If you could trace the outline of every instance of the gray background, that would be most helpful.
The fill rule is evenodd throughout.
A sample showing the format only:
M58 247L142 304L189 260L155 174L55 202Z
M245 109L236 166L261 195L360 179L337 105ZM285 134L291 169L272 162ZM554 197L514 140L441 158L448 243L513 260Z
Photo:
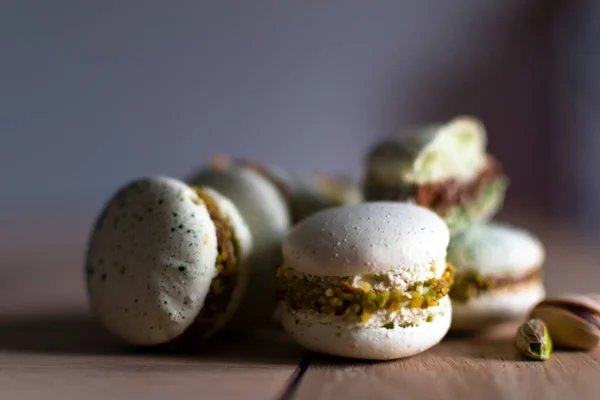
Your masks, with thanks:
M159 173L183 178L212 154L223 153L271 162L296 171L360 172L362 154L375 139L413 124L448 118L459 113L476 113L488 125L492 150L500 157L512 179L509 201L532 205L547 212L581 210L570 214L594 227L585 205L598 197L595 176L573 182L571 168L585 169L585 165L556 162L565 140L575 154L594 145L593 155L600 146L586 118L567 107L565 84L575 97L580 94L569 79L580 73L560 62L569 51L585 55L591 52L571 47L582 36L598 37L597 33L572 27L585 25L578 15L600 15L592 1L585 10L576 2L454 0L448 1L337 0L303 1L264 0L248 1L32 1L5 0L0 3L0 218L47 213L78 215L88 220L119 185L136 176ZM565 192L564 183L570 184L572 196L555 196ZM579 122L577 131L570 129L575 113ZM567 126L572 139L560 134Z

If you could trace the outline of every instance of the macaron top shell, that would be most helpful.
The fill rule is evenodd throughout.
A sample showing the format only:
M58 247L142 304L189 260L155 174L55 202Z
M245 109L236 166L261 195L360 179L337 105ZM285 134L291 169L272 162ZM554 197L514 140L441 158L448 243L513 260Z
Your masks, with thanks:
M182 182L164 177L149 177L132 182L121 189L109 202L97 221L88 247L86 273L89 296L93 310L108 329L130 343L140 345L153 345L167 342L181 335L193 322L202 307L212 280L216 274L217 240L215 227L207 210L195 191Z
M449 231L442 219L431 211L410 203L388 202L376 202L330 208L312 215L294 227L284 239L283 246L284 264L302 273L320 276L346 276L395 271L411 271L424 267L429 269L432 263L443 264L442 271L445 267L446 250L449 240Z
M499 222L492 222L487 224L475 225L458 235L452 238L448 251L448 261L458 270L469 270L477 272L483 275L501 275L512 272L524 272L541 267L545 259L545 251L543 245L538 238L523 229Z
M465 116L459 116L443 124L435 124L419 127L413 130L406 135L385 140L376 145L369 153L367 157L368 166L378 175L378 179L382 179L386 181L420 184L441 181L447 179L457 179L463 181L467 181L473 178L486 162L487 133L481 121L473 117Z

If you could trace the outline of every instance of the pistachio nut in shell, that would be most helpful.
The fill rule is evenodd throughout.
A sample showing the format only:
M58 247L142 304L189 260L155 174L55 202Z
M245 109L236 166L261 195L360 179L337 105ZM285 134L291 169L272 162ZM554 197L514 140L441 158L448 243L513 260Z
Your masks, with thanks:
M543 321L536 319L530 319L519 327L516 334L515 343L518 350L526 357L536 360L546 360L549 358L552 351L552 341L547 328Z
M556 297L548 298L539 303L531 312L531 318L538 318L545 322L555 345L559 347L581 350L590 350L600 346L600 296L596 294L566 294Z

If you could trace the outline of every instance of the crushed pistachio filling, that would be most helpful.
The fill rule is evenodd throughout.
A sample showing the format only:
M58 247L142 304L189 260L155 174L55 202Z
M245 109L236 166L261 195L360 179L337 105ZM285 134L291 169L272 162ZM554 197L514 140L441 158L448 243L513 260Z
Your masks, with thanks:
M485 277L474 271L464 272L457 274L454 285L452 287L449 294L452 300L457 302L464 303L471 299L491 291L505 288L523 283L531 282L540 279L541 270L535 270L524 275L512 277Z
M311 310L322 313L354 318L363 322L367 321L372 314L380 310L386 310L392 312L398 311L401 307L426 308L438 305L440 299L448 293L453 283L454 268L448 263L446 269L440 278L425 281L412 284L404 290L395 288L392 286L376 285L377 276L351 277L342 277L333 279L326 277L308 276L289 273L289 268L279 267L277 274L277 299L286 303L292 310Z
M205 191L200 188L194 188L198 195L203 201L215 226L217 235L217 249L218 253L215 266L217 273L213 279L202 309L196 318L196 323L205 324L212 324L217 317L226 309L231 299L232 293L235 289L238 277L239 244L234 232L230 224L220 211L211 196Z

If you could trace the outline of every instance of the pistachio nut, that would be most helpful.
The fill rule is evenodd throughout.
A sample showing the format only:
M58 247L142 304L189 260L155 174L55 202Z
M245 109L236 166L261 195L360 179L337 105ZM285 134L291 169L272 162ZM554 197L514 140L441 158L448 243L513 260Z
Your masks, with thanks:
M552 341L546 325L540 319L530 319L519 327L517 331L515 342L516 348L525 356L537 360L547 360L550 356L552 349Z
M565 294L558 297L548 298L539 303L531 312L531 318L537 318L543 320L546 324L556 346L565 348L583 350L590 350L600 346L600 294Z

